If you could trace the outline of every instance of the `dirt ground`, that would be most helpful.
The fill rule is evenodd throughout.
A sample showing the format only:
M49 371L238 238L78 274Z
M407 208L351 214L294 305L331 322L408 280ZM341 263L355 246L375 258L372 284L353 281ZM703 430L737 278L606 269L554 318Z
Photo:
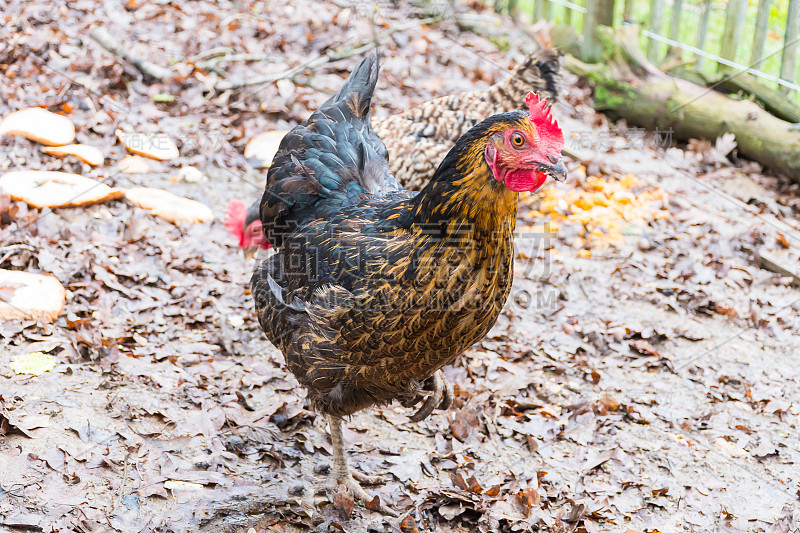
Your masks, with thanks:
M366 510L314 494L331 465L331 447L324 418L308 410L303 391L259 329L246 287L254 264L243 256L221 222L229 200L259 195L265 178L242 155L247 139L264 130L292 127L336 90L358 55L277 82L221 92L214 84L282 71L328 51L344 49L373 39L372 7L367 3L265 2L118 3L80 0L56 7L47 2L10 0L0 17L0 114L39 104L68 115L76 125L78 140L101 148L107 164L96 167L44 155L37 144L19 137L0 138L0 171L39 169L73 171L118 186L159 186L212 207L218 219L208 224L174 225L120 200L86 207L38 211L6 200L0 232L0 267L54 274L68 290L65 312L54 324L0 321L0 531L157 532L433 531L676 532L796 532L800 526L800 292L789 279L762 268L758 253L800 271L800 190L737 156L729 140L679 145L609 121L590 110L591 91L566 74L555 114L568 136L570 179L521 199L516 277L510 301L491 333L445 372L458 391L454 407L413 425L400 405L363 411L347 422L345 436L353 466L384 481L366 489L403 514L402 522ZM532 42L500 41L461 31L451 19L425 24L416 10L404 4L381 3L375 17L385 50L375 102L375 116L385 116L431 97L493 84L534 46ZM113 135L117 127L164 132L178 141L182 156L135 175L117 167L126 152ZM174 79L154 83L110 55L88 36L93 24L102 25L135 54L173 70ZM57 367L38 376L15 374L10 358L37 350L57 357ZM198 181L178 171L189 165L203 172Z

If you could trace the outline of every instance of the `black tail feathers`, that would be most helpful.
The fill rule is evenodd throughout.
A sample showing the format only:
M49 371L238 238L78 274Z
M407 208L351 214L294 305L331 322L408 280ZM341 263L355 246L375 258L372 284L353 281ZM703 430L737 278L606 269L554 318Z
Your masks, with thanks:
M369 113L370 103L377 83L379 71L379 58L377 52L364 57L359 63L336 94L330 98L319 108L319 112L326 113L330 109L338 106L341 102L346 102L354 116L361 120L366 120Z

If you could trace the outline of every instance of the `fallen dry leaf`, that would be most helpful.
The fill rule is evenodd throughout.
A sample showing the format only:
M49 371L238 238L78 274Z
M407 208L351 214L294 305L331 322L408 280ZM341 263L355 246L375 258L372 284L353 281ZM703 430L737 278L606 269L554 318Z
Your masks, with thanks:
M118 163L118 167L119 172L127 174L142 174L150 172L150 166L148 162L148 159L137 155L128 155Z
M370 510L378 512L381 508L381 501L379 496L375 495L373 499L369 501L365 502L365 507Z
M115 134L122 144L132 153L162 161L166 161L177 158L180 154L176 145L165 133L150 134L137 132L126 132L118 129Z
M162 189L142 187L137 187L125 190L125 195L131 202L140 207L149 210L154 214L171 222L185 222L194 223L210 221L214 219L214 215L210 208L199 202L178 196Z
M639 339L634 341L630 343L631 348L640 353L644 355L649 355L659 357L661 356L655 347L649 342L643 339Z
M14 112L6 116L0 124L0 134L20 135L37 142L51 146L67 145L73 142L75 138L75 127L71 120L64 116L56 114L39 107L32 107Z
M480 484L475 477L476 476L471 476L466 482L468 486L468 491L478 494L482 493L482 488Z
M119 189L113 188L101 182L75 174L53 171L15 171L4 174L0 181L0 188L6 194L17 200L22 200L35 208L76 206L94 203L122 197L125 193Z
M526 516L529 514L531 509L539 504L541 497L537 490L533 488L527 488L520 491L516 496L516 498Z
M44 148L42 149L45 153L59 157L71 155L90 165L94 166L101 165L104 161L104 157L101 151L97 148L89 145L81 144L71 144L69 145Z
M354 496L345 486L339 486L332 491L331 498L334 505L345 518L349 518L352 514L354 506Z
M204 489L204 486L202 484L177 480L168 480L163 483L164 488L169 490L190 491L195 491Z
M65 302L65 291L62 285L55 277L19 271L0 269L0 314L0 320L18 320L27 319L40 320L46 323L56 320L60 314Z
M617 411L620 407L619 401L612 395L608 392L604 391L601 395L598 401L598 405L599 409L601 415L605 415L609 412Z
M13 414L7 415L10 426L18 430L29 438L35 438L36 434L35 430L48 427L50 425L51 417L44 414L24 414L21 416L15 413L11 413Z
M457 472L449 473L453 485L463 490L469 490L469 486L461 473Z
M56 365L57 361L54 357L39 351L20 355L11 358L10 366L11 370L18 374L40 375L53 369Z
M480 424L480 420L476 411L471 408L462 408L456 412L453 420L451 423L451 430L454 437L462 442L466 442L472 434L478 431Z
M417 527L416 522L414 518L410 516L406 516L399 524L400 531L403 533L420 533Z

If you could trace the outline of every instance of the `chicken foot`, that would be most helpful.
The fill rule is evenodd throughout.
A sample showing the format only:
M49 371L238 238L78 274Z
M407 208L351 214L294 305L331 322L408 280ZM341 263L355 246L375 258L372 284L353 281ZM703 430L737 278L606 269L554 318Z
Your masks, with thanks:
M384 480L379 476L371 476L358 471L354 468L350 467L349 470L351 475L354 479L360 483L370 485L376 485L380 484Z
M326 488L330 489L344 486L348 490L352 493L355 499L360 501L365 505L375 500L364 490L356 479L359 478L363 481L369 483L374 483L376 479L357 472L349 468L344 448L344 444L342 432L342 418L331 415L328 415L329 422L334 455L333 460L333 469L330 481ZM381 504L377 511L383 514L391 516L397 516L396 512Z
M424 388L428 393L427 397L421 407L410 418L411 421L418 422L428 417L437 407L442 410L448 409L452 403L454 394L452 386L446 378L442 370L438 370L431 378L425 382Z

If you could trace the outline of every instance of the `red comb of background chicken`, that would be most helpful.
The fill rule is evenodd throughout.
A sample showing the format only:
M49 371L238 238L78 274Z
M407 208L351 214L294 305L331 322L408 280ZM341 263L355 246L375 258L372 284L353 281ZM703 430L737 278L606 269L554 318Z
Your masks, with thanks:
M230 202L225 212L226 216L224 223L230 233L238 239L238 243L241 248L244 244L245 238L243 226L246 218L247 206L242 200L235 200Z
M224 221L229 233L236 237L240 248L244 249L246 254L251 254L256 247L265 250L272 248L271 243L263 236L262 224L258 217L258 204L255 204L249 208L240 200L233 200L228 206L226 210L226 217Z
M535 126L537 137L537 145L546 152L557 153L561 151L564 145L564 138L563 133L553 116L549 107L547 107L547 99L540 99L537 93L529 92L526 98L526 103L529 108L529 117Z

